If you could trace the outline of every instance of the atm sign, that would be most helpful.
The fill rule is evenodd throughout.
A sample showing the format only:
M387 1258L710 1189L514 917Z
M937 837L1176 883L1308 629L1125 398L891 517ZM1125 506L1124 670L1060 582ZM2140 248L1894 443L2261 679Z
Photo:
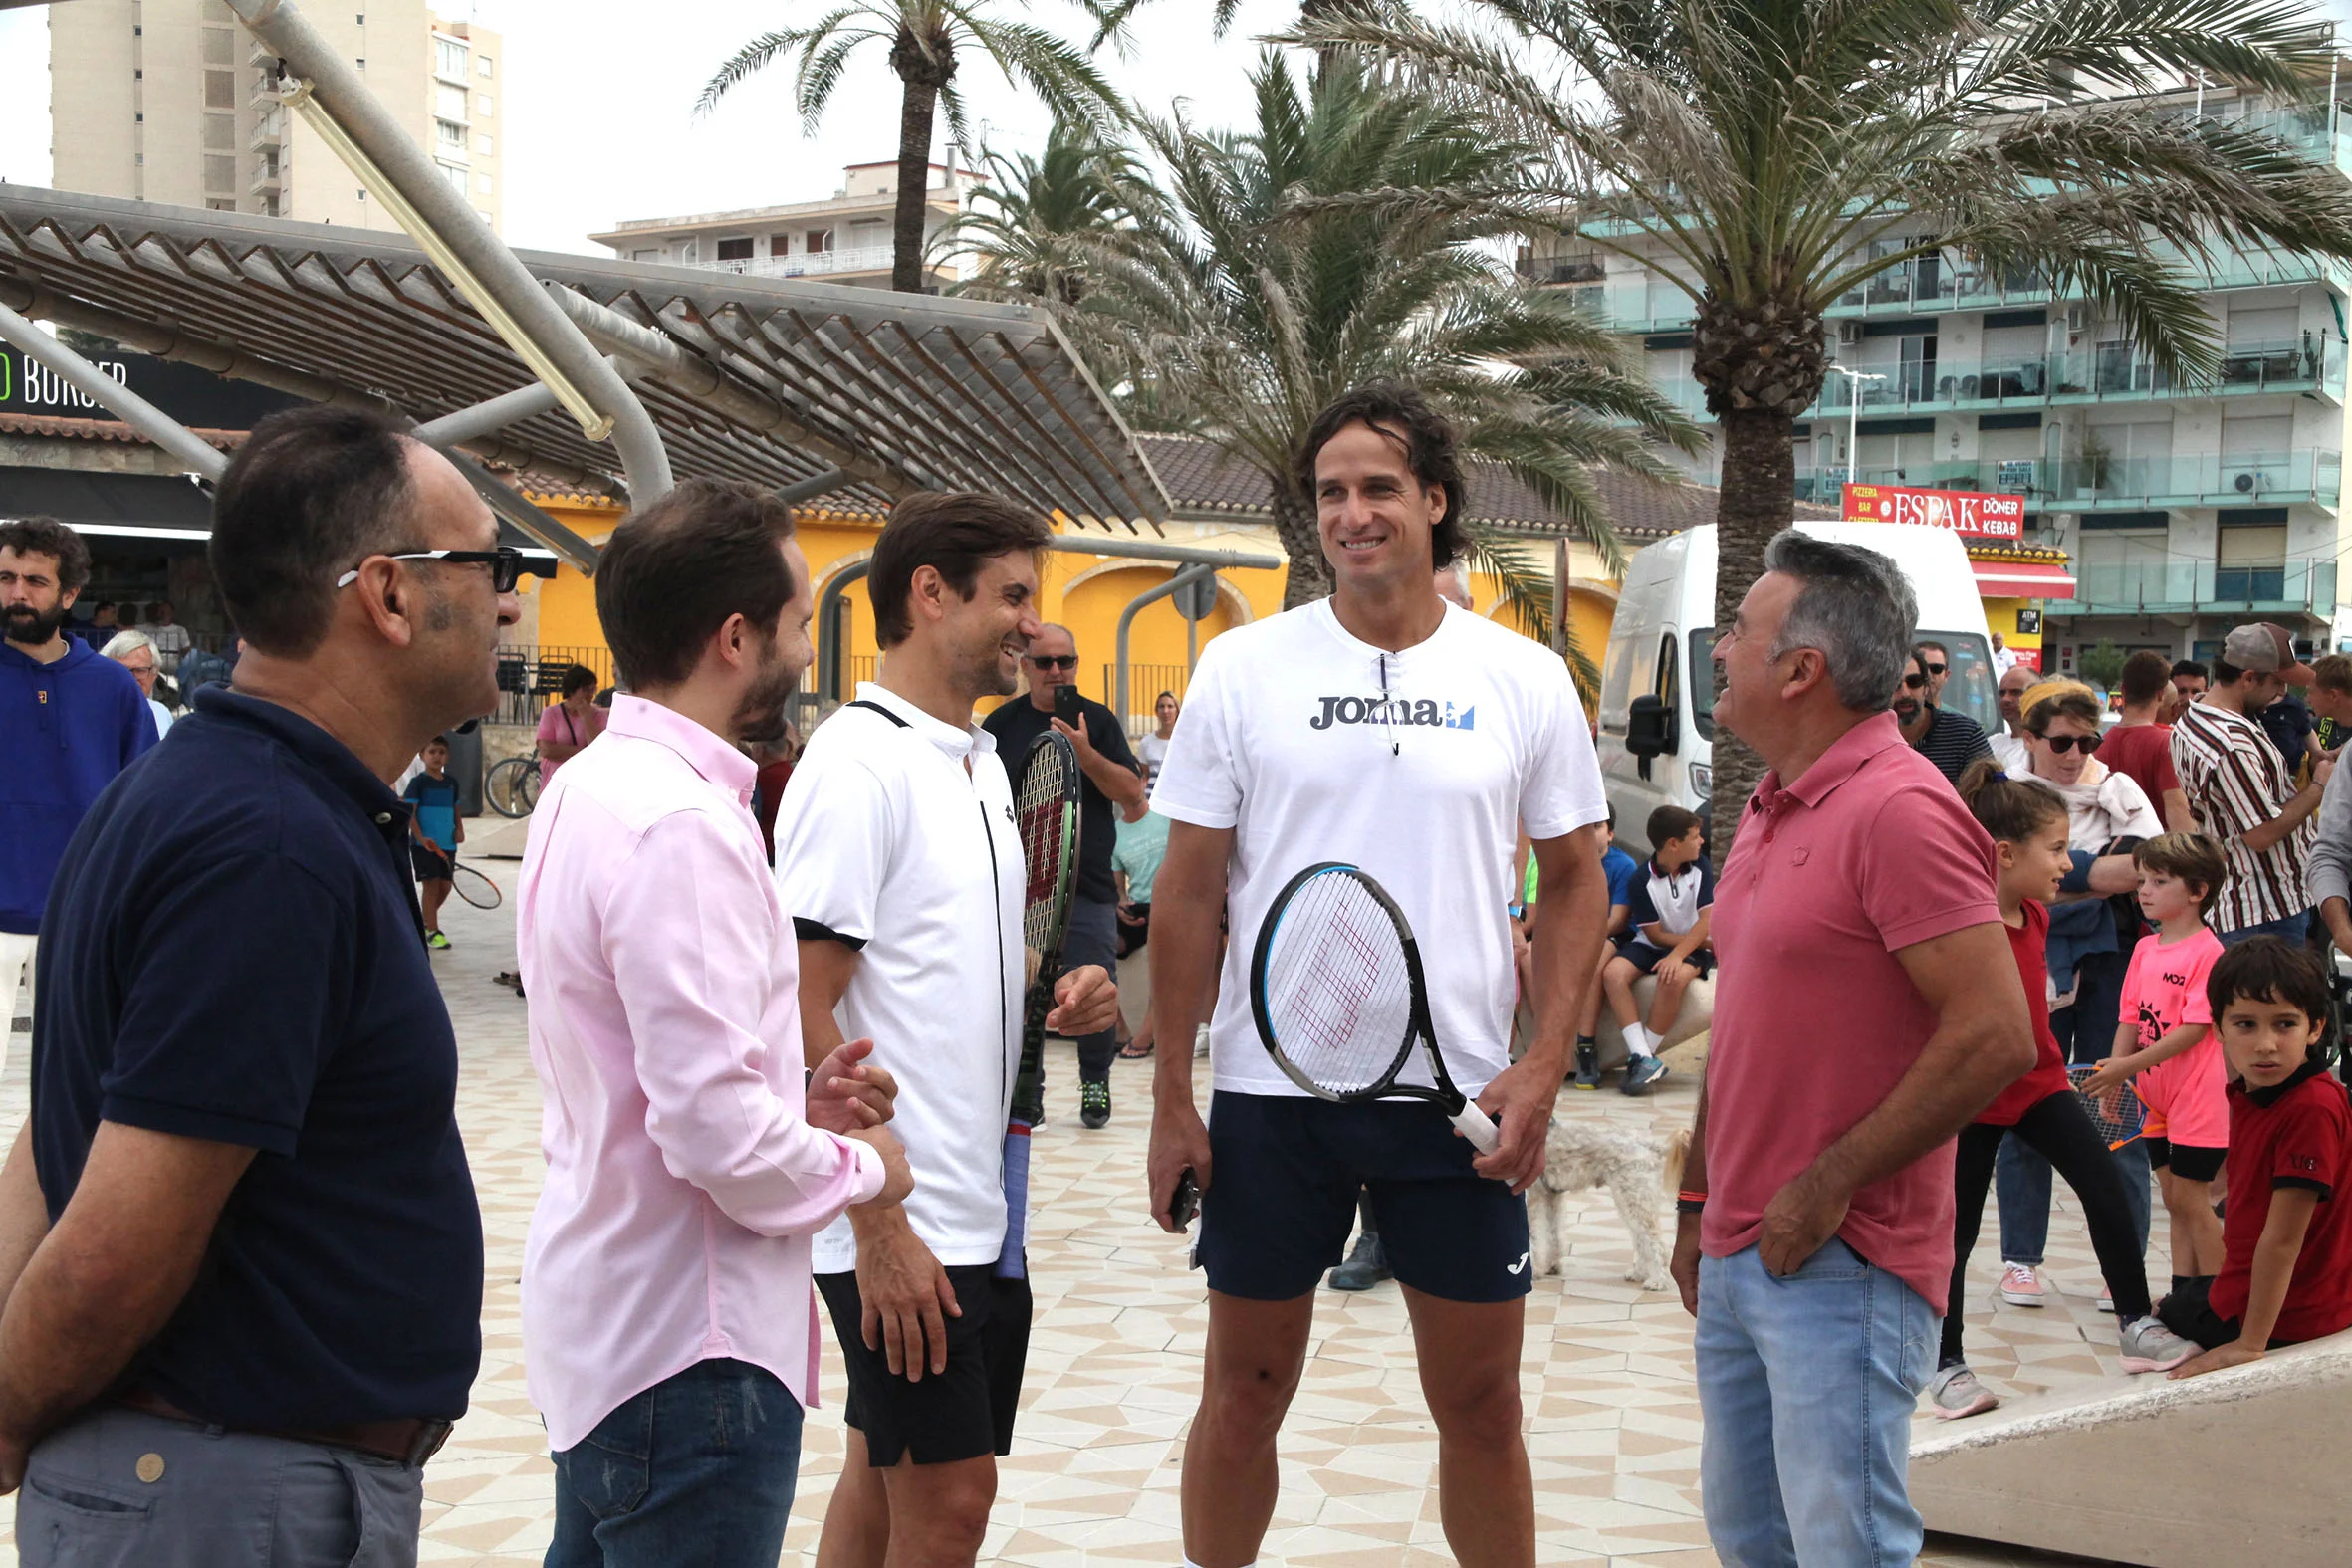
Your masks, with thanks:
M1942 528L1966 537L2016 540L2022 538L2023 497L1867 484L1846 483L1843 487L1843 520L1881 522Z

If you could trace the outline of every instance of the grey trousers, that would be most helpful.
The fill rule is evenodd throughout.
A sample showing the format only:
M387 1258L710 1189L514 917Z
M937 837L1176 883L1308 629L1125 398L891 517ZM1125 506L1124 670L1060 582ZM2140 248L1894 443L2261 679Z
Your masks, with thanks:
M19 1561L26 1568L412 1568L417 1561L422 1470L364 1454L258 1435L226 1432L112 1406L93 1410L42 1441L34 1450L17 1503L15 1532Z

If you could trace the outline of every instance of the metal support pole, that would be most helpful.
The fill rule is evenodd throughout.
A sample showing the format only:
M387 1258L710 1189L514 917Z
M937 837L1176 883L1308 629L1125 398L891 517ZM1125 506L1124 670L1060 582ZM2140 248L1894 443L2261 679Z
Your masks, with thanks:
M441 449L500 431L515 423L552 410L560 405L554 390L543 383L534 384L467 407L416 426L411 433L425 444Z
M819 638L817 657L820 699L838 702L842 697L842 674L843 642L839 621L846 608L845 590L853 583L864 579L870 571L870 560L855 563L843 569L829 582L819 605L817 618Z
M226 0L231 9L300 81L286 100L420 245L434 264L594 439L611 439L635 504L644 505L672 488L670 465L658 431L637 397L588 341L475 210L440 175L429 158L362 83L356 72L304 18L292 0Z
M1129 642L1132 623L1137 613L1152 602L1172 595L1195 581L1215 578L1217 567L1203 562L1185 565L1167 581L1137 596L1122 610L1116 629L1115 682L1112 707L1123 728L1127 719L1129 703Z
M0 304L0 337L48 367L78 391L109 408L191 471L207 481L219 479L229 462L221 453L129 389L104 373L64 343L48 335L15 311Z
M500 480L468 454L452 449L443 453L484 499L494 512L585 575L592 575L597 560L598 549Z
M1058 552L1140 560L1163 563L1206 564L1222 569L1283 569L1288 563L1286 557L1264 553L1172 545L1139 539L1106 538L1083 534L1057 535L1047 548Z
M789 505L794 505L855 482L855 477L844 468L835 467L778 489L775 494L777 499Z

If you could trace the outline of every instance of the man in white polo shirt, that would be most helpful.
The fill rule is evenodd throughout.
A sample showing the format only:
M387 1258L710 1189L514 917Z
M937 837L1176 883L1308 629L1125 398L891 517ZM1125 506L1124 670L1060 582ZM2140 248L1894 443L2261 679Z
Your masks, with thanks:
M1021 654L1037 631L1038 556L1052 536L1041 517L991 496L923 494L900 501L876 542L868 580L883 656L876 680L814 732L782 799L776 830L778 877L800 935L802 1023L812 1064L841 1039L867 1037L900 1086L892 1129L905 1145L916 1188L902 1206L873 1206L817 1236L814 1266L847 1363L849 1442L819 1549L825 1568L878 1568L886 1560L928 1564L975 1561L996 1491L995 1457L1009 1452L1029 1334L1031 1298L1023 1257L1009 1248L1004 1154L1023 1015L1025 867L1005 758L971 716L977 700L1016 691ZM1062 975L1048 1026L1072 1037L1112 1026L1117 993L1100 966Z
M1440 1517L1456 1560L1482 1568L1533 1563L1534 1529L1529 1463L1522 1441L1519 1373L1529 1268L1525 1189L1535 1181L1584 987L1596 972L1608 902L1595 828L1608 813L1582 711L1562 660L1540 644L1445 603L1431 578L1460 549L1461 479L1451 429L1410 387L1376 382L1346 395L1314 421L1297 462L1314 498L1333 596L1218 637L1202 654L1153 801L1174 825L1155 889L1153 990L1161 1038L1187 1038L1212 994L1215 1093L1206 1127L1195 1105L1189 1051L1159 1051L1149 1172L1152 1212L1168 1228L1170 1194L1187 1168L1204 1191L1199 1253L1211 1294L1203 1396L1184 1451L1182 1488L1185 1557L1202 1568L1238 1568L1256 1560L1276 1501L1276 1437L1302 1368L1319 1276L1339 1258L1361 1190L1368 1191L1386 1255L1413 1319L1422 1385L1438 1430ZM1331 1103L1302 1096L1260 1045L1249 1003L1250 958L1275 895L1295 872L1324 859L1356 863L1381 881L1418 933L1434 1026L1453 1079L1501 1124L1500 1147L1479 1157L1432 1106L1418 1101ZM1510 906L1521 823L1534 845L1545 904L1533 951L1535 1031L1521 1061L1507 1060L1516 986ZM1218 989L1219 912L1228 908L1232 932Z

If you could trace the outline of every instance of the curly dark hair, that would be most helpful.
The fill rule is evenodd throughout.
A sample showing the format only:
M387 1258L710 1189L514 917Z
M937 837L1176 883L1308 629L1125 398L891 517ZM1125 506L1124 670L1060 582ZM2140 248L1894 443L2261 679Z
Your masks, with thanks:
M62 591L77 591L88 583L92 570L92 557L81 535L54 517L36 516L0 524L0 549L12 549L21 555L42 554L58 559L58 583Z
M1293 459L1293 480L1307 497L1315 493L1315 461L1322 447L1349 424L1362 423L1401 445L1411 472L1425 486L1438 486L1445 495L1445 514L1432 528L1432 571L1449 566L1463 552L1464 487L1453 426L1415 387L1393 379L1379 379L1356 386L1322 410L1313 421Z

